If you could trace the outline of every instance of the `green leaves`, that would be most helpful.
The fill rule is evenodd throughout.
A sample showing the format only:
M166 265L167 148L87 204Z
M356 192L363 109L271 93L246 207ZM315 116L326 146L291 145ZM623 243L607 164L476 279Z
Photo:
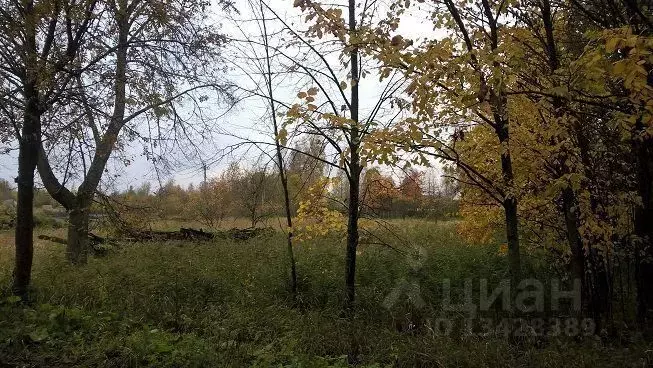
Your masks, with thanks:
M48 338L50 336L46 327L41 327L36 330L29 333L28 335L30 339L34 342L41 342Z
M4 302L7 304L12 305L17 304L21 301L21 297L19 296L10 296L6 298L5 297Z
M278 133L277 137L276 138L281 145L284 146L286 145L287 141L287 135L288 133L286 129L285 128L281 128Z
M547 92L560 97L567 98L569 95L569 91L567 86L565 85L560 85L554 87L547 90Z

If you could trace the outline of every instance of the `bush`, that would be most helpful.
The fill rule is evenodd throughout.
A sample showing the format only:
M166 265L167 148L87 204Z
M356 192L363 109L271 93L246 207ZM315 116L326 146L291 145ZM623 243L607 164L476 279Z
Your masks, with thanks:
M52 216L46 214L42 212L34 212L34 227L55 228L62 228L66 226L65 221L56 218Z
M0 207L0 229L7 229L15 227L16 215L16 211L15 206L2 204Z

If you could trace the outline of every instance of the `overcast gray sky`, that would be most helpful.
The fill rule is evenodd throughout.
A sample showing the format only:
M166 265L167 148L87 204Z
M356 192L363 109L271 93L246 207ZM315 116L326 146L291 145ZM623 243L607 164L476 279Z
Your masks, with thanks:
M220 129L240 137L271 141L271 134L262 132L270 130L263 118L266 113L266 104L264 100L252 98L242 102L224 116L215 121ZM138 144L133 144L126 153L130 158L131 164L125 167L122 163L111 161L108 166L109 175L105 177L105 188L108 182L113 187L124 189L131 185L137 186L146 181L151 181L154 189L158 187L157 172L153 164L141 155L142 147ZM252 163L261 154L254 146L247 150L242 149L218 162L214 160L217 152L232 144L237 143L238 139L225 135L216 134L206 149L206 160L211 162L208 171L208 177L218 175L231 160L242 160L246 163ZM253 17L246 0L239 0L236 4L240 14L234 16L235 20L223 19L219 20L225 33L237 39L243 38L242 32L249 33L254 37L260 33L256 23L244 21ZM159 177L165 181L171 178L185 186L191 183L200 183L203 177L201 160L197 159L175 167L171 172L159 172ZM425 37L431 38L438 33L425 18L407 15L402 18L401 28L397 31L407 38L417 39ZM369 110L376 101L383 85L374 73L360 82L361 111ZM293 0L272 0L271 7L289 23L293 23L299 30L305 28L301 20L299 10L292 7ZM17 150L0 157L0 177L12 182L17 173ZM281 100L292 102L299 90L292 80L286 79L276 87L275 92ZM244 71L232 65L229 72L229 79L250 89L252 81L244 77ZM233 42L227 46L227 55L238 55L244 52L244 43ZM271 33L281 25L271 22L267 23ZM334 55L330 61L337 63ZM263 52L261 48L255 52Z

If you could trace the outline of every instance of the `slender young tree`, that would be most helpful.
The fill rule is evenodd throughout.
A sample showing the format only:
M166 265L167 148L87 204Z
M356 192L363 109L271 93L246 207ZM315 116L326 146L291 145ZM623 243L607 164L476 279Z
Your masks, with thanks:
M286 230L288 260L290 265L290 285L292 293L296 296L297 292L297 281L296 264L293 247L292 215L287 173L284 163L280 133L280 127L277 118L277 111L274 96L272 74L271 59L266 18L266 13L262 1L259 1L259 7L261 18L261 22L263 33L263 40L265 52L265 64L266 84L270 109L270 114L272 122L275 145L276 161L276 165L278 169L283 193L284 205L284 209L287 229Z
M351 121L349 143L349 159L348 178L349 184L347 240L345 275L346 292L345 307L352 308L355 298L356 253L359 240L359 232L358 225L360 206L360 183L363 166L360 154L362 135L359 118L359 49L357 43L351 43L350 47L349 58L351 81L349 113ZM349 0L347 9L350 38L356 34L356 0Z
M254 88L246 90L246 94L274 101L278 116L283 116L282 122L277 121L277 135L281 148L292 152L297 157L305 156L329 167L343 172L348 184L345 278L345 308L352 309L355 298L356 252L359 242L359 233L361 173L366 163L374 160L375 152L366 148L366 139L372 131L392 124L397 116L389 114L387 107L393 100L393 94L402 88L402 79L397 77L380 84L380 92L376 91L365 102L365 115L361 118L361 100L359 94L359 84L362 77L376 70L373 62L366 66L368 70L363 70L357 38L359 24L370 25L378 6L370 4L357 14L355 2L348 2L338 5L325 5L309 1L299 1L294 4L302 10L302 17L310 21L306 30L300 30L282 17L268 3L262 2L263 11L266 15L268 29L274 28L275 39L287 40L276 45L268 44L250 39L243 41L251 45L265 48L270 56L272 73L265 67L257 67L257 73L266 76L273 75L279 80L287 83L274 83L274 88L282 90L289 84L286 93L275 93L271 98L269 89L264 91ZM316 154L299 146L293 147L289 143L291 138L311 136L310 142L320 142L321 151ZM234 66L251 78L251 73L241 65ZM295 94L298 98L289 101L286 96ZM265 85L269 84L269 79L265 78ZM265 142L248 142L260 144Z
M366 4L358 14L359 4L354 0L349 0L345 5L326 5L306 0L294 2L312 22L305 37L294 31L289 31L296 41L315 54L318 60L317 67L298 65L299 69L311 76L311 81L315 86L297 94L303 103L293 105L288 112L289 128L295 123L295 129L307 129L323 137L336 154L338 166L344 171L348 183L347 210L347 229L345 259L345 284L344 307L348 312L354 308L356 277L356 259L360 238L359 225L361 201L361 175L365 165L378 159L381 153L368 145L369 138L373 132L392 125L399 114L391 114L388 105L395 101L393 95L403 87L403 80L394 75L384 83L377 86L382 91L373 98L369 109L369 98L365 102L365 115L361 115L362 103L359 93L362 77L376 71L378 66L370 60L363 62L360 47L362 41L360 28L369 28L380 10L380 4ZM318 49L312 39L325 39L338 49L340 63L330 62L332 56ZM347 77L338 76L337 71L344 71ZM324 102L318 106L316 100L324 97ZM344 18L342 7L347 11ZM363 71L363 65L369 69Z

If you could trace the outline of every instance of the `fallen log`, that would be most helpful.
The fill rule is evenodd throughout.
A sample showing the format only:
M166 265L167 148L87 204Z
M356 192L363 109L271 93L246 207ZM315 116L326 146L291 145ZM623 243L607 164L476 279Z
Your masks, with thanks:
M109 249L103 245L111 241L107 239L89 232L88 234L91 252L96 256L102 256L106 255ZM46 240L56 243L67 245L68 242L67 239L42 234L38 236L39 239Z
M56 243L63 244L67 244L67 240L62 238L52 236L44 235L43 234L38 236L39 239L46 240Z
M154 231L150 230L142 231L130 231L127 237L120 239L109 239L101 237L92 233L88 234L91 247L95 254L106 253L106 248L99 245L110 242L115 243L119 241L136 242L162 241L185 240L210 240L215 238L230 239L237 241L244 241L253 238L273 235L274 229L269 227L261 228L250 227L242 229L234 228L224 231L218 231L214 233L204 231L203 229L182 228L178 231ZM62 244L67 244L67 240L62 238L46 235L39 235L39 239L46 240Z
M242 241L257 237L266 236L270 235L274 233L274 229L267 227L263 228L253 227L241 229L237 228L232 228L226 231L221 232L221 237L226 238L232 239L238 241Z
M188 238L199 239L212 239L214 238L214 234L207 232L203 231L202 229L198 230L197 230L190 228L181 228L180 231L184 236Z
M178 231L148 231L132 232L130 235L130 241L154 241L177 240L210 240L215 238L230 239L238 241L242 241L257 237L270 235L274 233L274 229L268 227L264 228L246 228L244 229L234 228L224 231L217 231L213 233L205 231L202 229L182 228Z
M208 240L213 239L215 235L212 233L206 232L201 229L198 230L190 228L180 228L180 231L155 231L151 230L139 231L130 231L128 240L135 241L154 241L177 240Z

